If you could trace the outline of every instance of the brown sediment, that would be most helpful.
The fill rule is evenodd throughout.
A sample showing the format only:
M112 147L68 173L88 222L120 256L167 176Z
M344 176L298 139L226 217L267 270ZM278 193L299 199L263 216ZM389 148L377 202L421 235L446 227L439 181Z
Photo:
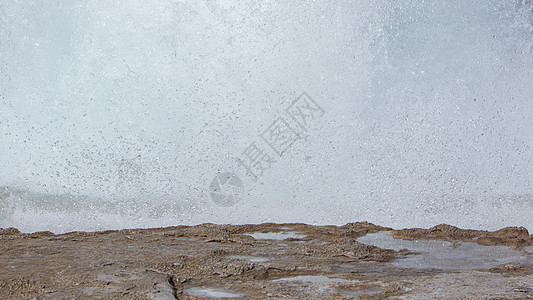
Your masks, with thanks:
M357 242L356 238L381 231L392 231L395 237L409 239L433 239L476 242L485 245L500 245L523 247L532 245L532 237L524 228L516 227L505 228L494 232L462 229L448 225L439 225L429 229L414 229L394 230L364 222L359 222L338 226L318 226L296 223L289 224L225 225L206 224L191 226L94 232L74 232L58 235L48 232L24 234L13 228L0 229L0 299L61 299L84 298L111 299L210 299L206 296L236 296L248 299L320 299L447 298L485 299L490 298L521 299L533 296L533 260L519 263L510 262L482 270L454 270L398 268L393 265L394 261L412 254L407 251L395 251ZM260 239L249 236L254 233L287 234L279 239Z
M474 242L483 245L488 245L492 246L497 245L509 246L519 248L529 246L533 246L533 235L530 235L527 229L523 227L508 227L495 231L490 231L463 229L453 226L445 224L441 224L428 229L414 228L410 229L394 230L392 231L392 235L396 238L411 240L430 239L434 239L454 241L463 241Z

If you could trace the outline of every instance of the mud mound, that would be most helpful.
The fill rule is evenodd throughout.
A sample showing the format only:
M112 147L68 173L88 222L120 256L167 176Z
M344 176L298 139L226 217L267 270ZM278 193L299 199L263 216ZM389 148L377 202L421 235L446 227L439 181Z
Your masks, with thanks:
M483 245L497 245L519 247L533 246L533 235L530 235L527 229L523 227L508 227L495 231L485 231L479 230L461 229L457 227L445 224L441 224L428 229L415 228L398 230L393 230L392 235L396 238L411 240L430 239L435 239L452 241L454 240L474 242Z

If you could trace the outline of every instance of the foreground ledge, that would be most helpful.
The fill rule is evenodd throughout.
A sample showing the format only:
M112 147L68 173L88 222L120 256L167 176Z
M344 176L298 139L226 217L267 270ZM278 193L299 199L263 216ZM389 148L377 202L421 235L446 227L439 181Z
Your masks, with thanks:
M523 227L510 227L495 231L467 230L444 224L427 229L420 228L396 230L363 222L337 226L316 226L301 224L222 225L208 224L149 229L136 229L96 232L74 232L57 235L47 232L24 234L13 228L0 229L0 299L61 299L84 298L109 299L187 299L232 298L261 299L269 298L312 299L409 299L418 298L521 299L533 297L533 236ZM378 237L388 239L387 243L401 242L408 248L379 247L370 242ZM470 255L460 264L447 264L445 259L456 260L454 249L462 250L461 255ZM431 256L432 245L444 247L448 256ZM409 241L418 241L429 248L409 249Z

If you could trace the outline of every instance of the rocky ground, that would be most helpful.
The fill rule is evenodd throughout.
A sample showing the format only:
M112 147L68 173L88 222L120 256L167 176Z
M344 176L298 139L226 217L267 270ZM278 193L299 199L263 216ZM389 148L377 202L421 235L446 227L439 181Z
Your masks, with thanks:
M449 225L439 225L429 229L414 229L394 230L363 222L337 226L315 226L300 224L221 225L209 224L163 228L92 232L75 232L58 235L47 232L24 234L13 228L0 229L0 299L208 299L212 298L283 299L533 299L533 237L523 228L511 227L492 232L460 229ZM357 241L366 236L367 240L382 239L389 243L400 241L409 248L392 250ZM409 249L410 245L427 247L427 252L418 248ZM446 259L456 263L448 264Z

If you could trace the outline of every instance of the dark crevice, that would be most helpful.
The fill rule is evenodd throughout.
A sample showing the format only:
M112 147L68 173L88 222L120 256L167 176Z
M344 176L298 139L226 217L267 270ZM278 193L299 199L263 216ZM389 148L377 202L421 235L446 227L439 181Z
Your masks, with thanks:
M168 275L168 282L170 285L173 291L173 295L175 299L179 299L178 296L178 289L176 285L174 275Z

